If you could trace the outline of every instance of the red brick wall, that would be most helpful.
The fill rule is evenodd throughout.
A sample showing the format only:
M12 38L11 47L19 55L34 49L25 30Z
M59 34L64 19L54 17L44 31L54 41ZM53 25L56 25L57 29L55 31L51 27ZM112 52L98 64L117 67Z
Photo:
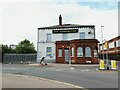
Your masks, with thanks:
M72 46L74 49L74 57L71 56L70 58L72 61L72 63L78 63L85 64L87 60L88 61L91 61L91 63L98 63L98 58L96 57L94 57L94 48L98 49L98 44L97 46L98 41L96 39L92 40L78 40L64 41L56 41L56 62L59 63L65 63L64 58L65 58L64 54L64 50L66 47L67 49L69 45L71 51ZM85 47L87 47L88 45L91 49L91 51L92 57L85 57ZM77 49L80 45L83 49L83 57L77 57ZM58 49L61 48L62 50L62 57L58 57Z

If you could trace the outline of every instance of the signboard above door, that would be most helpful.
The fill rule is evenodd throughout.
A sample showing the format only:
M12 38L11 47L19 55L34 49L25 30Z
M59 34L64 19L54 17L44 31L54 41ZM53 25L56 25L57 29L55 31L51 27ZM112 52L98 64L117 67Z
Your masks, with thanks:
M54 34L65 33L78 33L78 29L69 29L67 30L52 30L53 35Z

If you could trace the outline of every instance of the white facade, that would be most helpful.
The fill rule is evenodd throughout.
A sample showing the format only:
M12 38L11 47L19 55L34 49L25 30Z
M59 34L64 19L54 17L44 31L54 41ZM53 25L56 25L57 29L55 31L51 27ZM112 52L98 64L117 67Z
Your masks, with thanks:
M85 27L84 25L84 28L69 28L53 29L38 29L38 35L37 50L37 62L40 62L40 60L42 57L46 57L44 58L48 61L46 62L55 62L55 56L56 58L55 53L56 49L55 48L55 42L57 41L66 40L81 39L95 39L95 27L93 28L89 27ZM62 33L54 34L53 35L52 30L68 30L71 29L78 29L78 32L76 33L64 33L66 34ZM82 35L79 34L82 33ZM48 55L49 54L51 55Z

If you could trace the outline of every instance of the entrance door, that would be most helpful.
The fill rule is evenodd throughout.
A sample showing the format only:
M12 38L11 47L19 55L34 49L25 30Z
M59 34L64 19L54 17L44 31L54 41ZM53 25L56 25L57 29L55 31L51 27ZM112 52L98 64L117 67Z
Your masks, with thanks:
M69 50L67 49L64 50L65 56L65 62L69 62Z

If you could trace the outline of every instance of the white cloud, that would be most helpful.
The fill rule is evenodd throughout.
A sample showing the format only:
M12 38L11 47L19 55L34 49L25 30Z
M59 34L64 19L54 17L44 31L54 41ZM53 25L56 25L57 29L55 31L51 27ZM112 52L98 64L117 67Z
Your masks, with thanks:
M33 2L35 3L27 2L3 2L2 5L2 17L1 15L2 23L2 40L0 43L7 44L16 44L20 41L26 38L31 40L36 46L37 40L37 28L40 27L59 24L58 23L58 18L59 14L62 14L63 18L63 23L83 24L84 25L91 24L96 26L96 38L100 40L101 34L100 26L103 25L104 25L103 31L104 33L104 38L108 40L118 35L118 11L116 10L99 10L87 7L88 6L80 6L79 4L75 3L68 4L66 3L62 4L52 3L47 3Z

